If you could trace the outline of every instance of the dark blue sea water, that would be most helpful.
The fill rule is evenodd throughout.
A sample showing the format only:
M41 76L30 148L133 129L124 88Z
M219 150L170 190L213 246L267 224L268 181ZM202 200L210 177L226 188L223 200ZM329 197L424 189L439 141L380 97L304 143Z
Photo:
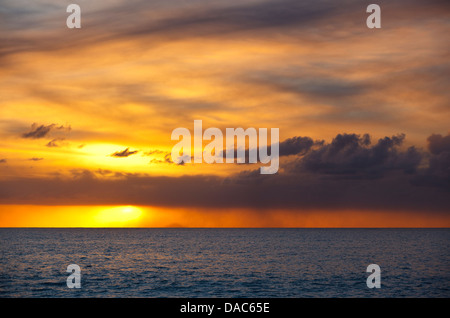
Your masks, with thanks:
M450 229L0 229L0 297L280 297L450 297ZM368 289L366 267L373 262L381 267L381 289ZM65 281L69 275L66 271L68 264L78 264L81 269L81 289L69 289Z

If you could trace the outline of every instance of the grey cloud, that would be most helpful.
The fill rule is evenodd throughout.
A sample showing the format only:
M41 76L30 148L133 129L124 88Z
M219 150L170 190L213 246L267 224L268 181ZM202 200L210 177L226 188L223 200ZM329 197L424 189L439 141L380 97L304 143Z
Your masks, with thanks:
M294 155L303 155L310 151L314 146L318 146L323 145L324 141L314 140L310 137L297 136L289 138L279 143L279 157ZM238 152L236 148L234 149L224 149L223 154L223 158L226 158L227 153L234 153L235 162L237 162ZM247 148L244 153L244 159L245 163L249 163L249 149ZM267 149L268 153L271 154L271 146L268 146ZM258 158L259 161L259 152L257 152Z
M0 203L43 204L118 204L125 204L176 207L231 208L236 207L262 209L280 208L301 211L305 209L353 209L366 210L387 209L394 211L449 212L450 197L430 187L418 187L410 183L408 178L397 172L383 178L372 180L363 179L359 180L326 180L310 175L295 176L287 174L273 175L243 174L226 178L215 176L196 176L166 177L129 175L121 174L119 178L98 178L92 171L77 171L72 178L39 179L35 178L18 178L6 181L0 179L0 188L6 190L0 192Z
M419 211L429 213L449 213L450 195L448 197L450 157L447 152L442 152L438 155L423 154L413 147L402 150L403 135L382 138L372 145L369 135L340 134L329 143L314 146L306 153L298 152L298 160L304 164L283 169L275 175L261 175L257 169L247 171L226 177L206 175L172 177L104 171L72 170L70 179L59 176L55 178L18 178L7 180L0 180L0 203L43 204L122 204L216 208L226 208L239 207L263 209L278 208L294 209L300 211L306 209L347 209L372 210L380 209L392 211ZM417 161L430 159L428 167L423 168ZM312 159L317 159L317 166L312 165Z
M302 158L290 165L287 169L299 172L311 172L341 178L379 178L394 170L400 170L407 173L411 173L415 171L419 165L423 157L421 153L413 146L404 151L398 149L402 144L405 137L403 134L395 136L380 138L376 144L371 145L370 136L366 134L362 136L354 134L339 134L334 138L330 144L325 144L317 149L311 151Z
M33 123L30 131L26 133L23 133L22 136L24 138L28 138L37 139L42 138L48 135L49 132L56 126L55 124L51 124L47 126L43 125L39 125L39 126L35 123Z
M250 31L253 35L260 30L267 37L275 34L279 36L279 32L269 33L274 30L302 31L301 35L307 35L318 40L348 37L354 34L360 35L367 31L364 21L366 5L354 0L345 0L338 3L334 1L321 1L309 0L305 1L289 0L282 1L242 2L227 1L227 6L212 4L207 7L200 1L197 6L157 21L144 22L136 27L130 27L123 32L122 36L146 36L164 34L172 39L177 37L229 34L237 32L243 33ZM422 20L446 17L438 8L446 4L442 1L435 1L427 3L411 0L397 1L394 5L389 1L380 0L379 5L388 10L398 13L401 19L389 19L389 26L392 28L398 25L402 27L415 16L420 15ZM122 8L117 7L111 10L110 14L120 17L119 13ZM141 7L142 13L154 8L143 3ZM338 28L326 27L331 24L340 26ZM401 14L407 9L409 14Z
M441 134L432 134L432 135L428 137L427 142L428 140L428 148L432 154L437 155L438 155L443 152L450 152L450 133L446 136L442 136Z
M447 192L450 191L450 134L444 137L439 134L433 134L428 137L428 148L430 152L428 163L428 167L425 172L417 176L413 179L413 183L418 186L429 186L437 188Z
M50 135L51 131L57 130L64 131L66 132L71 130L71 127L69 126L66 127L62 125L58 126L57 124L43 125L38 125L37 123L33 123L30 131L22 134L22 138L37 139L41 139ZM59 141L66 139L61 137L59 138L55 138L48 143L47 146L50 147L56 147L58 146L56 142Z
M279 144L279 155L282 156L305 154L315 145L322 145L324 141L313 141L313 138L297 136L287 139Z
M363 94L372 86L368 83L345 80L341 78L333 78L320 76L316 73L306 74L304 70L300 69L298 71L292 74L261 73L254 73L249 76L249 80L255 83L267 86L273 89L280 91L288 92L308 97L322 99L329 99L350 97Z

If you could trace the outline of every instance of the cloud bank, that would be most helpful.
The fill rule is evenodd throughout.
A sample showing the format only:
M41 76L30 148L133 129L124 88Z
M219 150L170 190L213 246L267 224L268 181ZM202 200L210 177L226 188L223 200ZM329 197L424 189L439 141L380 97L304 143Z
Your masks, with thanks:
M405 135L385 136L372 144L370 135L339 134L329 143L321 142L312 147L309 137L296 137L289 139L286 145L296 144L294 159L288 162L278 174L269 176L260 175L258 169L249 170L226 177L203 175L172 177L125 173L109 173L87 170L73 170L71 178L17 178L0 181L0 203L17 204L126 204L174 207L243 208L265 209L276 208L297 210L314 209L342 209L437 212L442 213L449 212L450 200L450 180L449 167L450 149L446 146L439 147L437 154L412 147L401 149ZM429 149L441 144L441 139L437 143L434 137L429 140ZM440 138L447 140L448 136Z

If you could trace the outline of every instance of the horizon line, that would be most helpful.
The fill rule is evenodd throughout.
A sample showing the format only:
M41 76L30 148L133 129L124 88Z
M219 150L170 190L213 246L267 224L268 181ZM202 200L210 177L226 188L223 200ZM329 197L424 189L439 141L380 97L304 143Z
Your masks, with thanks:
M4 227L0 226L0 229L450 229L450 227Z

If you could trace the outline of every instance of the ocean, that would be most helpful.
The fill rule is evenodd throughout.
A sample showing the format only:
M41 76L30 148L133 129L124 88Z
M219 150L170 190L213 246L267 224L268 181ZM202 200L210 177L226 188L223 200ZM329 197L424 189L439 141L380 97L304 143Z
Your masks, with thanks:
M445 298L450 297L450 229L167 229L22 229L4 228L0 230L0 298L14 297L23 298L40 297L49 298L72 297L94 298L129 297L171 298L175 297L200 298L236 297L241 298L290 298L405 297ZM366 281L370 274L366 271L368 264L377 264L380 268L381 288L368 288ZM70 263L80 266L81 288L68 288L66 280L72 274L65 271Z

